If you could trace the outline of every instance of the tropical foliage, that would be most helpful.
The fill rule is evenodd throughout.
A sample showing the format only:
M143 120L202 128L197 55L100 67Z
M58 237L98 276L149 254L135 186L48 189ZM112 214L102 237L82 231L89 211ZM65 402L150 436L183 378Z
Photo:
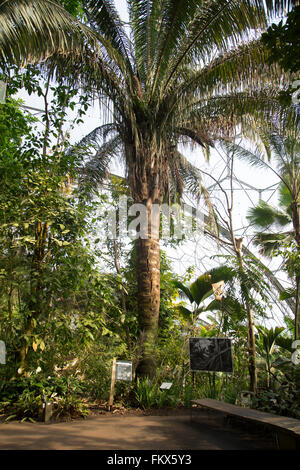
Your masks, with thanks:
M298 417L299 364L293 360L293 339L299 338L299 245L300 241L298 107L280 103L280 95L294 79L287 66L270 52L261 38L275 16L299 2L259 0L127 1L128 23L121 18L116 3L106 0L40 0L0 1L0 79L7 84L6 101L0 104L0 341L6 345L6 362L1 355L0 374L0 411L6 419L43 420L43 404L50 400L56 419L86 416L91 407L107 406L113 358L132 361L135 381L116 383L115 403L123 406L158 407L190 406L192 396L212 397L239 404L240 394L250 388L253 396L252 406ZM186 151L188 143L202 151L200 159L207 158L220 141L232 168L236 157L273 170L280 180L279 208L262 201L248 214L257 231L255 239L263 255L280 256L294 285L280 296L295 303L295 321L286 316L281 324L268 329L263 322L271 316L272 288L266 267L243 247L243 239L235 236L232 217L233 199L227 198L227 206L217 210L202 179L201 161L193 166ZM165 203L182 203L184 194L205 202L208 215L205 220L205 232L231 250L216 267L196 273L191 266L181 277L174 269L166 251L161 247L162 217L158 209ZM190 336L232 338L234 370L232 374L215 373L191 374L188 345ZM148 220L142 236L128 242L127 237L108 237L107 215L118 208L120 196L145 208ZM35 118L15 96L21 89L40 98L43 108ZM99 101L98 125L84 137L79 137L79 127L87 121L89 106ZM111 174L111 164L117 161L123 166L124 179ZM220 221L226 223L228 239L224 243ZM159 390L163 381L173 382L170 391ZM169 244L179 248L181 241L170 238ZM286 24L290 25L298 9L294 9ZM236 134L250 145L237 144Z

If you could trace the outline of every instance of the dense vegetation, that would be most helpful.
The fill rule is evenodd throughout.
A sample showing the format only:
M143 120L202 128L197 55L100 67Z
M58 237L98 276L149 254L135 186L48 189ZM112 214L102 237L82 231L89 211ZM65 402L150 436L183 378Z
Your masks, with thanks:
M0 105L0 340L6 344L6 364L0 364L0 412L8 419L41 419L43 402L51 400L56 418L86 416L91 406L108 404L113 357L133 362L134 381L116 383L115 403L141 407L190 406L191 397L210 397L241 404L242 392L250 391L251 406L300 419L299 393L300 363L297 352L300 318L300 191L298 105L282 100L282 81L288 90L294 76L262 42L259 35L268 28L269 15L297 2L266 2L267 13L261 1L230 2L225 9L220 1L127 2L132 33L130 38L111 1L41 1L42 9L16 15L15 2L0 2L0 78L7 83L6 101ZM214 145L221 145L228 157L232 184L233 166L238 157L252 165L271 167L280 180L278 208L262 201L247 214L257 231L255 239L262 256L279 257L292 287L277 291L277 301L285 304L287 312L281 323L266 329L263 321L270 316L276 282L262 261L243 246L243 240L236 237L233 219L233 188L228 192L217 182L224 197L223 210L215 205L200 177L206 173L190 164L178 148L187 141L198 145L206 158ZM185 191L206 203L205 233L228 247L230 254L218 256L218 265L207 272L196 273L191 265L182 277L173 271L166 246L159 245L163 217L153 209L167 202L180 202ZM209 372L192 373L189 366L189 337L230 337L233 347L233 374ZM117 209L121 195L145 208L154 223L155 234L147 224L147 237L130 240L117 230L115 238L109 237L108 214ZM90 106L98 97L102 104L98 127L77 143L71 137L85 120ZM38 119L25 110L15 94L22 89L43 99L43 110ZM126 178L119 178L109 173L109 162L114 158L124 163ZM172 217L169 244L180 247ZM163 381L174 383L168 392L159 389ZM27 14L32 14L30 26L25 27ZM15 28L3 27L10 20ZM298 8L287 24L294 22Z

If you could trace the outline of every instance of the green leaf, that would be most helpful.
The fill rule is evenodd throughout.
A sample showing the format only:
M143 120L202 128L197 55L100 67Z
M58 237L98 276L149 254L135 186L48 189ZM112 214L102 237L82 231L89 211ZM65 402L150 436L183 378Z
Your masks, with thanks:
M200 276L191 284L190 288L193 298L197 305L198 305L202 302L213 293L211 282L211 278L210 274L207 273Z
M279 299L280 300L282 301L295 297L296 293L295 289L290 288L280 292Z
M179 305L177 306L176 307L176 311L186 320L191 320L194 313L183 306Z
M179 281L175 280L174 280L172 284L173 284L175 288L176 288L184 294L189 300L192 304L194 301L194 299L192 294L189 288Z

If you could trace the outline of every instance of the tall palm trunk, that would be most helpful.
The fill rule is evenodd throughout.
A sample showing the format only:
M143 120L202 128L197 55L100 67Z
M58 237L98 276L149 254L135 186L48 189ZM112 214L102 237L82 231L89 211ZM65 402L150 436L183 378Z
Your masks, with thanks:
M143 377L147 376L152 378L155 374L155 362L154 355L158 329L160 302L160 258L159 235L159 228L160 218L159 205L153 206L152 200L149 198L146 205L148 218L147 223L147 230L145 238L138 238L136 241L136 264L138 295L138 318L140 337L139 339L141 347L141 357L137 367L137 375Z

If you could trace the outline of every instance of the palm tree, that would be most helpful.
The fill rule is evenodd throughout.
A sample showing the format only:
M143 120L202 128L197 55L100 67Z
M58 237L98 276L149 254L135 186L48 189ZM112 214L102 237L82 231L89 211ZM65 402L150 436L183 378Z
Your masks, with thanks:
M247 314L246 310L240 301L229 292L225 293L224 289L237 279L239 274L237 270L225 265L221 265L210 270L201 275L193 282L188 286L179 281L173 281L174 286L178 289L180 296L191 303L189 308L179 303L176 308L179 314L186 322L188 326L189 332L193 335L195 332L196 321L200 319L200 315L205 312L220 312L220 319L218 329L220 333L223 322L226 331L231 320L239 322L245 320ZM206 299L209 302L205 303Z
M279 208L273 206L262 200L259 201L257 205L249 210L248 218L253 225L258 229L255 238L255 242L260 248L261 253L267 256L273 256L274 252L288 243L295 243L298 259L300 252L300 147L298 130L290 130L289 135L283 136L277 133L272 134L261 131L261 141L263 148L259 145L252 151L235 144L226 144L226 148L234 151L236 156L249 162L253 165L263 168L267 168L277 175L280 180L279 191ZM299 338L300 314L300 274L299 269L295 263L294 272L296 289L295 322L295 339ZM265 155L275 162L275 167L271 165Z
M58 29L48 28L51 43L55 44L45 65L56 72L56 78L73 80L74 86L89 85L101 99L107 111L107 137L111 136L115 145L119 142L124 157L128 182L134 203L143 204L146 208L149 222L146 231L147 238L136 240L139 315L139 325L144 345L144 354L138 368L139 375L151 375L154 370L152 351L157 333L160 300L159 213L153 210L154 205L159 207L170 188L170 172L177 176L181 158L177 148L179 142L191 141L203 147L213 145L215 138L227 135L249 114L263 111L266 120L278 106L274 92L262 84L275 82L280 74L278 67L266 65L266 51L257 37L252 33L266 28L269 14L294 4L289 0L231 0L163 1L127 0L130 31L121 19L113 2L109 0L86 0L83 9L87 26L85 31L94 39L90 42L82 32L77 43L75 35L66 34L64 22ZM13 60L28 56L30 47L37 54L44 24L36 22L26 33L28 16L15 12L8 20L21 34L17 46L11 49L15 35L7 36L4 55ZM53 20L53 9L47 16L47 1L43 0L37 3L44 6L43 17ZM30 39L28 48L24 46L25 33ZM179 175L177 189L182 192L182 181ZM43 57L47 57L48 45L43 48ZM56 12L60 11L57 3L51 3ZM56 40L63 45L62 50L56 47ZM18 0L22 7L29 2ZM81 28L78 21L74 19L76 26ZM6 31L7 27L2 23L1 28Z
M141 374L150 374L154 367L151 353L157 332L160 290L159 240L159 214L153 215L153 205L160 206L164 197L170 193L170 175L175 175L176 189L181 194L184 186L182 166L183 159L178 149L178 143L191 141L203 147L212 146L215 138L226 135L249 113L264 110L265 116L277 107L273 95L263 88L256 89L257 81L277 74L278 70L265 65L265 52L259 40L250 40L250 30L266 27L266 15L261 2L249 1L233 1L225 3L217 0L185 2L127 1L131 29L129 38L122 22L112 2L95 0L86 1L84 10L89 24L97 32L102 48L102 57L88 54L83 64L76 61L76 67L66 67L66 61L62 61L60 56L54 57L52 63L65 74L70 70L74 75L87 80L106 97L109 110L107 122L96 129L89 137L97 139L105 135L106 152L101 151L98 160L100 167L111 153L123 155L129 185L134 203L140 203L146 205L149 222L146 239L136 239L139 312L139 326L144 338L145 353L137 372Z

